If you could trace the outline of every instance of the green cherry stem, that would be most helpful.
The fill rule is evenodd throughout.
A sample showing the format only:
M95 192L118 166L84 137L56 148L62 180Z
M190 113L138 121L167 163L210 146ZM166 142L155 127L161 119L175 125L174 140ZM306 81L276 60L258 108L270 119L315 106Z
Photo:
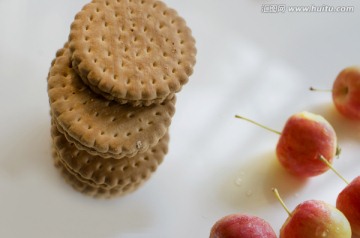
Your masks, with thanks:
M285 204L280 195L277 189L276 188L272 188L272 190L278 200L284 209L288 214L291 218L292 214L291 212Z
M319 89L312 87L309 88L310 91L323 92L328 92L326 93L331 92L332 92L332 90L326 89Z
M332 165L324 156L320 155L320 160L322 160L333 172L347 184L349 184L349 181L346 180Z
M235 115L235 118L244 120L256 125L265 129L272 132L277 134L280 135L281 135L281 132L275 130L261 124L259 124L259 123L252 120L239 115Z

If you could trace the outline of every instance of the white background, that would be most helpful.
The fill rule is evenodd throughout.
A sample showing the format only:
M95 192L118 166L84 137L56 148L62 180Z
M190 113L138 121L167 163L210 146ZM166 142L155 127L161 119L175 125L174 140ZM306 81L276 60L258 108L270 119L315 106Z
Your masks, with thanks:
M331 122L338 133L339 143L343 149L342 157L334 162L334 166L349 180L360 174L360 123L348 121L337 113L333 107L330 94L309 92L309 86L330 89L337 74L347 66L359 64L360 42L359 24L360 20L360 4L353 1L307 1L287 0L271 1L249 0L165 0L167 4L178 11L192 29L197 42L198 53L195 71L189 82L178 95L177 110L171 128L171 141L169 154L150 181L138 191L125 197L111 200L97 200L78 193L65 183L53 166L50 149L50 123L46 79L50 63L56 52L67 39L71 22L76 14L87 1L83 0L0 0L0 237L112 237L200 237L208 237L211 227L218 218L239 211L259 216L270 222L277 234L287 215L271 193L271 187L277 187L291 210L302 201L310 199L319 199L335 205L336 196L346 184L330 172L303 182L287 174L277 162L274 151L279 136L233 118L236 113L243 114L280 131L290 114L305 110L321 114ZM274 3L292 5L337 5L355 6L355 13L288 13L266 14L261 12L261 5Z

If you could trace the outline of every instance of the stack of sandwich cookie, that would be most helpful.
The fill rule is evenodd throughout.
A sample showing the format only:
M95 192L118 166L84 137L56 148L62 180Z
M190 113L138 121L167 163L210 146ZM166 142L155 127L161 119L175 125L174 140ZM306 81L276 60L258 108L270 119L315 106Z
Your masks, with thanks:
M93 0L77 14L72 25L68 43L58 51L48 74L48 92L51 111L51 134L53 141L53 155L55 164L67 182L77 190L91 196L108 198L123 195L135 190L147 180L163 160L168 150L169 128L175 109L175 93L179 92L192 73L196 55L195 42L184 20L162 2L151 0Z

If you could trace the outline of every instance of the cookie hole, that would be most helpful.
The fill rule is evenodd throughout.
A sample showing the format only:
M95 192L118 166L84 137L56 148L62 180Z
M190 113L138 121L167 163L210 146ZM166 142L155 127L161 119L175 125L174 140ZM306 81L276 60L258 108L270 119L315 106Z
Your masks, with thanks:
M118 136L118 133L116 133L112 136L115 138L119 137Z
M98 8L96 8L96 12L99 13L100 11L100 9Z
M139 66L137 67L138 71L142 71L142 68L143 67ZM142 80L141 83L142 85Z
M97 58L94 58L93 62L94 60L94 63L97 63L98 59L97 61Z
M86 25L85 28L86 31L90 30L89 29L89 25Z
M106 6L109 6L110 4L107 0L105 3Z
M115 117L114 117L110 120L113 122L114 122L118 119Z
M181 34L182 32L179 28L177 31L177 34Z
M174 24L175 22L174 18L172 21L171 19L171 24Z
M68 96L64 96L64 99L65 101L68 100Z
M146 50L147 53L150 53L151 51L151 47L147 47Z
M108 27L108 22L104 22L104 27Z
M176 68L172 69L172 73L175 74L176 73L176 69L174 69Z
M182 61L180 59L177 63L179 64L177 65L181 65L182 63Z
M116 170L115 167L110 167L109 171L110 170L112 172L114 172Z
M134 10L132 9L130 9L130 14L133 15L134 14Z
M66 84L62 84L62 88L65 88L66 86Z
M115 13L114 16L116 19L118 17L118 13Z
M124 180L120 179L121 180L118 180L117 184L120 185L124 184Z
M138 37L135 36L133 40L135 42L139 41L138 40Z
M103 68L103 73L105 73L107 69L105 68Z
M107 57L111 57L111 55L112 55L110 51L109 51L107 55L109 56Z
M135 55L137 57L141 56L140 55L140 52L136 52Z
M169 40L169 38L165 38L165 42L168 42Z
M88 53L91 53L91 48L89 46Z
M141 177L143 180L147 179L147 175L148 174L144 173L141 175Z
M88 130L92 129L92 126L90 124L88 127Z
M104 43L105 40L105 36L102 36L101 39Z
M129 85L131 82L129 78L126 80L126 84Z
M144 0L140 0L142 1L139 3L143 4L146 2Z
M159 66L158 65L158 63L157 62L153 62L152 66L155 67Z
M155 40L152 38L150 38L150 42L153 42Z
M80 122L82 119L80 116L77 120L77 122Z
M168 57L168 54L165 52L163 52L163 57Z
M136 26L135 22L134 24L133 22L132 27L135 28Z
M142 84L140 85L145 85L144 81L139 82Z
M157 2L156 4L155 2L152 7L155 8L158 6Z
M164 28L164 24L160 23L159 28L160 30Z
M92 14L89 18L90 21L93 21L93 16Z
M125 52L127 52L129 50L128 46L125 46L124 51Z
M167 15L167 11L163 11L163 13L162 13L165 17Z
M122 69L125 65L125 64L122 60L121 65Z
M150 121L146 124L151 125L153 124L153 121Z
M91 164L89 163L91 162L88 158L85 163L87 164Z
M144 161L149 161L149 157L147 156L145 156L144 159Z
M138 131L138 132L142 132L143 130L143 128L139 128Z
M125 172L125 171L129 170L130 167L128 166L124 166L124 168L123 166L121 170Z
M101 164L97 166L99 168L97 169L102 169L103 167Z
M81 104L86 105L88 101L85 101Z
M89 37L87 36L85 36L85 41L88 41L89 39Z
M152 79L152 84L155 85L156 84L156 80L154 79Z
M114 80L118 80L118 75L114 75L113 78Z
M143 32L147 32L148 28L146 26L143 28Z
M128 113L127 117L130 118L134 118L135 116L135 114L133 113Z
M75 109L71 107L70 109L69 107L69 110L70 112L74 110Z
M146 18L149 19L151 18L151 15L149 14L147 14Z
M183 40L181 40L180 43L182 45L186 42Z
M155 115L156 116L161 116L161 113L160 112L156 112Z
M104 135L106 133L103 131L101 131L100 135Z
M153 166L150 167L150 171L153 172L155 172L157 167L153 165Z
M184 51L182 49L180 52L181 55L184 55Z

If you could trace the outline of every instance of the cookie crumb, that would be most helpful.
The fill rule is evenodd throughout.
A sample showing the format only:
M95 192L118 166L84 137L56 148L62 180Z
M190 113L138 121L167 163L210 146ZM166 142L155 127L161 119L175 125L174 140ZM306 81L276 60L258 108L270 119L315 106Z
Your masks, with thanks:
M136 147L137 149L141 149L142 147L142 142L141 141L137 141L136 143Z

